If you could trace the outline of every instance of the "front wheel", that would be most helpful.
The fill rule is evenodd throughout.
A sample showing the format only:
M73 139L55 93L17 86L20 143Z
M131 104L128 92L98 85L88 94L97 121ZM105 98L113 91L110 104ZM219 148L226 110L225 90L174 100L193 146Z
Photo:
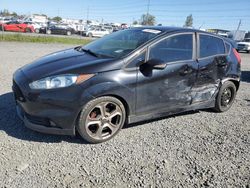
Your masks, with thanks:
M51 30L47 30L46 33L50 35L51 34Z
M67 31L66 35L70 36L71 35L71 31Z
M93 100L87 103L80 114L77 124L77 129L82 138L91 143L99 143L104 142L114 137L120 130L123 126L125 122L126 118L126 113L123 103L116 98L107 96L105 97L100 97Z
M216 101L215 105L214 110L218 112L223 112L229 110L232 105L235 99L236 95L236 88L233 82L229 81L226 81L221 87L218 94L217 95Z

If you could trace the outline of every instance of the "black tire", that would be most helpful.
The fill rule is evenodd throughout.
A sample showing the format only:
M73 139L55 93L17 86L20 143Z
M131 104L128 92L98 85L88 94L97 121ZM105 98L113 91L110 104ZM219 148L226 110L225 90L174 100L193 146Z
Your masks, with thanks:
M234 83L230 81L226 81L221 87L218 94L217 95L216 99L215 106L213 109L217 112L224 112L228 110L229 110L233 103L235 99L236 95L236 87Z
M125 123L126 119L126 111L124 106L122 102L116 98L108 96L103 96L105 97L100 97L92 100L85 105L82 110L77 121L76 126L78 132L83 139L90 143L94 144L104 142L112 138L118 133ZM105 110L104 114L106 113L110 113L109 117L105 115L105 117L101 115L101 110L100 106L104 106L106 110ZM108 104L109 106L114 105L115 107L114 113L111 111L107 112L107 108ZM89 122L93 122L95 121L102 122L98 125L99 124L93 124L94 127L90 127L93 125ZM113 124L113 118L116 118L115 122L119 122L117 126ZM111 118L111 114L115 114L115 113L119 113L120 114L112 117ZM102 136L98 136L99 129L101 129L100 134ZM95 117L91 117L93 112ZM98 114L97 114L98 108L100 115ZM109 128L112 124L112 130ZM108 127L104 125L109 125ZM107 119L109 119L108 121L107 123Z
M50 35L51 34L51 30L49 29L45 32Z
M250 53L250 50L247 50L247 53Z
M91 38L94 36L92 35L94 34L90 33L89 32L88 37L92 37Z
M30 28L26 28L25 31L27 33L31 33L31 29Z

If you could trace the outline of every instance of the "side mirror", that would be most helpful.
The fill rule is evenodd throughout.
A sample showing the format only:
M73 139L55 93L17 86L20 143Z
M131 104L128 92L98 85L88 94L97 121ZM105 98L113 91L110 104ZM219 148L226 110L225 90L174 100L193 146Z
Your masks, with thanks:
M153 69L164 69L166 67L166 63L163 63L165 62L159 59L151 59L146 62L149 66L150 65Z

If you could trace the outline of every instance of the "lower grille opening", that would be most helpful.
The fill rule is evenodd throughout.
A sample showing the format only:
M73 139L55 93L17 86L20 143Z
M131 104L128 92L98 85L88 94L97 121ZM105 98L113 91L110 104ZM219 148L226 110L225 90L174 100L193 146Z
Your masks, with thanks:
M44 118L35 116L32 116L26 113L25 115L28 120L32 123L45 126L48 127L56 127L53 125L51 125L50 120L48 118Z
M13 84L12 88L14 93L15 99L21 101L21 102L25 102L25 98L22 92L19 87L13 79Z

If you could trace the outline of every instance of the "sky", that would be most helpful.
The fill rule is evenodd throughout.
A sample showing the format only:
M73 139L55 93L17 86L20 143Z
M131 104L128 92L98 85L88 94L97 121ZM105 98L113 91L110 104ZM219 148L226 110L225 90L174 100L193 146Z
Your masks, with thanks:
M0 10L7 9L12 12L13 10L19 14L33 14L31 13L45 14L50 17L59 16L63 18L81 19L100 20L98 21L117 23L131 23L135 20L139 20L142 14L147 12L149 9L149 14L155 15L157 24L160 24L170 26L183 26L186 18L191 13L193 17L193 26L196 28L205 28L203 29L213 28L233 30L236 30L240 19L241 21L240 30L250 30L250 0L180 0L174 1L172 0L0 0Z

